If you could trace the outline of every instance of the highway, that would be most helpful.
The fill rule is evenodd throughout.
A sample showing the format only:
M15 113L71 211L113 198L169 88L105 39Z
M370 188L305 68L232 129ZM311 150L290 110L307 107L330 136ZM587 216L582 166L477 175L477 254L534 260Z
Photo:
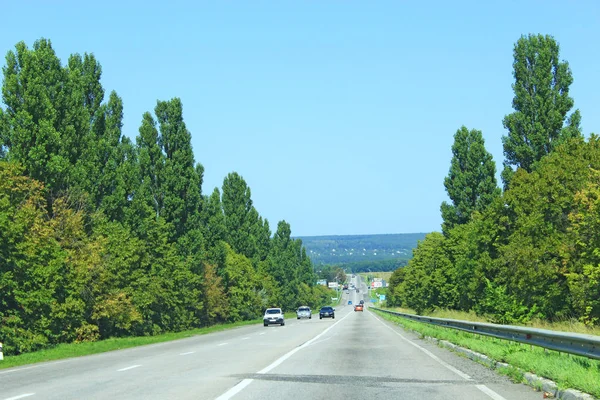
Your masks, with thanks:
M39 364L0 371L0 400L37 399L247 399L281 398L286 399L465 399L483 400L542 399L542 394L526 386L512 383L506 378L476 363L426 341L378 317L367 308L364 312L354 312L348 300L354 303L368 294L364 283L355 278L362 293L350 291L336 309L336 319L318 319L318 309L310 320L287 319L284 327L253 325L176 341L66 360Z

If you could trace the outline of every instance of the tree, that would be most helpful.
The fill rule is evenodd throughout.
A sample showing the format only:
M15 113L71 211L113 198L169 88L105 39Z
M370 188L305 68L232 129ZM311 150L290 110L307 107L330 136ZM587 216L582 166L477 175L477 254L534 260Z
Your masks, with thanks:
M159 141L165 156L163 180L163 194L164 216L167 222L173 224L175 231L175 239L179 238L192 229L198 228L200 223L201 183L201 177L198 173L202 168L196 169L193 152L191 145L191 136L183 120L183 107L180 98L174 98L169 101L158 101L155 110L160 129L160 137Z
M568 217L572 224L569 229L570 247L571 251L566 253L569 269L567 277L574 310L583 322L590 324L598 324L600 320L600 173L594 169L591 182L575 195L575 208Z
M509 183L515 168L522 168L530 172L541 158L550 152L566 138L581 136L579 125L581 119L578 109L567 119L567 126L563 127L567 114L575 103L569 95L569 88L573 80L570 68L566 61L559 61L559 45L551 35L530 35L522 36L514 46L514 61L513 65L515 82L512 86L515 93L513 104L514 112L504 117L503 124L508 131L508 135L502 138L505 157L504 168L502 176L506 187Z
M506 243L499 247L497 263L501 266L492 283L506 287L506 293L517 300L516 304L521 305L527 309L526 314L550 319L568 316L571 312L564 258L564 254L573 251L565 249L565 243L569 243L568 236L570 222L568 217L575 208L575 194L583 189L590 180L592 169L600 168L600 154L597 140L592 138L588 144L581 138L566 141L538 163L535 170L529 173L522 168L515 173L509 190L504 193L505 209L510 212L510 228L506 233Z
M142 118L142 122L137 139L137 144L139 156L139 175L141 180L137 192L137 200L153 208L156 219L162 215L164 207L164 190L163 186L165 162L165 157L159 143L159 134L154 119L150 113L146 111Z
M9 51L6 57L6 65L3 69L4 77L2 89L3 100L6 105L4 131L5 144L9 150L10 159L21 163L25 168L25 173L29 176L45 183L50 191L64 189L72 161L67 152L77 153L78 146L68 149L64 147L61 129L64 125L63 117L66 111L66 74L49 40L42 39L35 42L32 50L28 49L24 42L19 42L15 47L15 51Z
M251 259L255 256L258 250L257 247L256 237L252 234L260 223L258 213L254 207L251 197L251 191L243 178L235 172L227 175L223 182L222 193L222 204L225 217L226 232L227 232L226 240L235 252L242 254Z
M226 259L225 275L224 282L226 287L229 306L228 317L231 322L256 318L260 315L262 303L259 291L259 284L257 280L257 275L250 260L243 255L235 253L231 248L228 248Z
M395 290L394 294L401 297L403 304L413 309L419 314L437 307L452 308L456 305L457 289L454 280L454 271L445 251L445 243L446 239L440 232L434 232L427 235L414 251L414 257L405 268L404 279L401 284L400 291Z
M443 221L442 229L446 235L454 225L467 223L470 219L473 212L485 210L500 193L495 177L496 169L492 156L485 148L484 141L481 131L468 129L463 126L455 133L452 149L453 156L448 176L444 179L444 185L452 203L442 202L441 209Z

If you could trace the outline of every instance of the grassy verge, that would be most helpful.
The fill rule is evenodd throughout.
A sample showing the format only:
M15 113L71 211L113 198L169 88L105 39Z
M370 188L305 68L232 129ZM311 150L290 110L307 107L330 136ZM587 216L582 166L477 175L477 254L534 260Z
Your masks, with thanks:
M521 369L552 380L557 383L559 389L574 388L600 398L600 361L557 352L519 343L487 337L426 324L378 312L381 316L406 328L417 332L424 336L429 336L441 339L486 355L497 361L504 362ZM503 373L518 381L523 381L523 375L513 369L508 370L502 369L498 371Z
M541 320L537 319L525 324L520 325L535 328L553 330L564 332L569 332L587 334L600 336L600 326L590 326L576 320L565 320L557 322L549 322L545 320ZM478 322L485 322L489 323L490 321L483 317L477 315L473 312L468 312L452 310L437 309L427 313L427 316L441 318L443 318ZM389 310L401 312L409 314L417 314L413 309L395 307L397 308L390 307Z
M3 361L0 361L0 369L8 368L30 364L94 354L151 344L169 341L226 330L237 327L261 323L262 319L256 319L258 320L244 321L233 323L216 325L209 327L154 336L116 338L99 341L73 344L64 344L58 345L52 348L31 353L27 353L16 356L5 356ZM286 313L285 318L295 318L295 313Z

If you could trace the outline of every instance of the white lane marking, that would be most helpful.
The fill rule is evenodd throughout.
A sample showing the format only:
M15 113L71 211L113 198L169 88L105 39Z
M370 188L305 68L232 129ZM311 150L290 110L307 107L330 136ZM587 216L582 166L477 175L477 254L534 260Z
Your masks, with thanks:
M289 358L294 354L300 350L312 344L332 329L338 324L342 322L346 318L353 313L349 313L338 321L310 340L306 342L300 346L293 349L278 359L268 366L257 372L257 374L265 374L282 363ZM228 400L240 392L254 380L252 379L244 379L236 385L220 396L215 399L217 400Z
M245 337L240 340L247 340L251 338L249 337Z
M117 372L119 372L125 371L136 368L142 366L140 365L135 365L127 367L117 370Z
M485 385L476 385L477 388L491 398L495 400L506 400L506 399L494 391L489 388Z
M24 394L8 398L4 399L5 400L15 400L31 396L32 396L36 393L26 393L28 394Z
M57 364L64 363L71 360L64 360L60 361L54 361L38 365L34 365L26 367L18 367L14 369L10 369L6 371L0 372L0 375L5 374L14 373L12 372L17 372L34 368L42 367L47 366L52 366Z
M227 343L222 343L218 344L218 346L223 346L229 344Z
M192 351L188 352L180 353L180 355L187 355L195 353L195 351Z
M228 400L240 392L254 380L252 379L244 379L239 383L217 398L216 400Z
M384 326L390 330L401 338L406 342L419 349L442 365L463 378L467 380L472 380L472 378L468 375L454 367L442 360L426 349L406 338L398 332L385 323L377 317L371 312L367 313L372 316Z
M320 340L316 342L311 343L311 345L312 345L325 342L326 341L331 339L333 337L331 336L329 337L328 337L322 340Z
M260 333L258 334L260 335L264 335L266 333L264 332Z
M5 374L22 371L23 370L25 370L40 367L36 365L36 366L25 367L16 369L9 370L7 371L0 372L0 375Z

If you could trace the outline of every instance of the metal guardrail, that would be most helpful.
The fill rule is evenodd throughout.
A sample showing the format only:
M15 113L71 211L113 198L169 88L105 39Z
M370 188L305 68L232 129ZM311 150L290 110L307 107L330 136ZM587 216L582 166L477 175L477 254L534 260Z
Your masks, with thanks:
M600 336L554 331L542 329L530 328L508 325L501 325L431 317L421 316L386 310L371 306L370 308L386 313L410 319L421 322L493 337L538 346L544 348L577 355L595 359L600 359Z

